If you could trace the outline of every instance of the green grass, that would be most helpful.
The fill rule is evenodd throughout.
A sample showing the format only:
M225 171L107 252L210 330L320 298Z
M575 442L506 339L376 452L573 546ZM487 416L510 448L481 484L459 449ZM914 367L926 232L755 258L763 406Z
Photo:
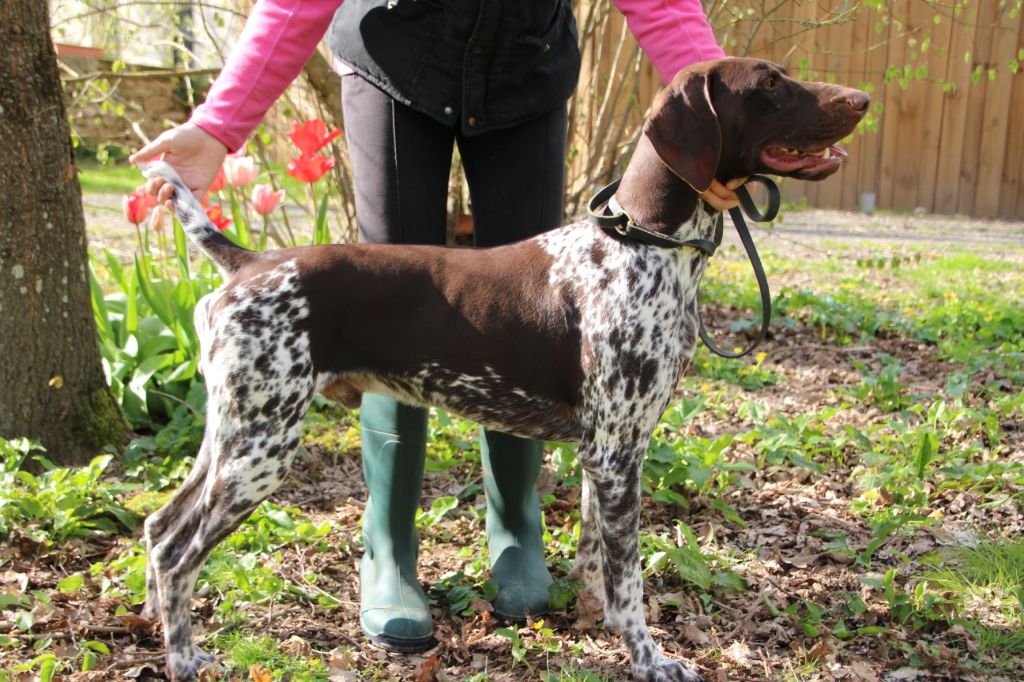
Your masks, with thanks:
M84 164L79 166L79 180L83 193L114 194L128 194L145 181L137 167L128 165L108 166L93 164Z
M951 604L960 618L960 623L975 643L981 655L991 657L994 662L1010 664L1024 656L1024 542L1019 540L1008 542L987 541L972 547L952 547L932 557L937 566L921 577L929 590L934 591Z
M101 165L94 162L84 162L79 165L79 180L84 193L113 194L123 194L130 193L144 181L141 171L135 165ZM304 205L308 202L308 195L305 186L291 177L286 171L286 163L273 163L264 168L257 182L267 182L267 173L275 175L280 186L284 187L292 202Z
M244 675L243 679L249 679L248 674L253 665L269 669L273 680L290 680L294 682L326 682L329 678L328 670L319 655L301 656L284 651L277 640L269 636L261 636L235 632L231 632L212 639L211 644L223 654L223 659L233 673ZM224 679L234 679L229 676Z

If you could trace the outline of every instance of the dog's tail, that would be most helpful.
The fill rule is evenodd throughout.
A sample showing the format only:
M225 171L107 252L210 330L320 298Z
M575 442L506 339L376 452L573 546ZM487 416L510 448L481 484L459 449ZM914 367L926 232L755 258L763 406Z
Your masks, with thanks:
M235 244L216 228L210 220L199 202L174 169L164 161L155 161L141 167L144 176L162 178L174 186L173 203L179 220L186 234L206 255L210 257L225 274L230 274L236 271L255 254Z

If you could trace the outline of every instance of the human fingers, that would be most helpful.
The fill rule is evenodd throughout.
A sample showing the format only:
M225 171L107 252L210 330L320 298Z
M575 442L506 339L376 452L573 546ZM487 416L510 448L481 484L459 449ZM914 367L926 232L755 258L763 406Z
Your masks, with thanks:
M160 186L157 196L158 201L166 204L170 202L174 193L174 186L169 183L165 182Z
M733 189L743 183L741 182L731 189L727 185L735 183L735 180L731 181L725 185L713 179L709 188L704 192L700 194L701 198L716 210L721 211L732 209L739 205L739 201Z
M171 142L168 135L165 132L133 154L128 157L131 164L138 164L153 160L157 158L162 154L169 152Z
M161 190L167 183L163 178L155 177L151 177L146 180L144 186L147 193L154 196L158 196Z

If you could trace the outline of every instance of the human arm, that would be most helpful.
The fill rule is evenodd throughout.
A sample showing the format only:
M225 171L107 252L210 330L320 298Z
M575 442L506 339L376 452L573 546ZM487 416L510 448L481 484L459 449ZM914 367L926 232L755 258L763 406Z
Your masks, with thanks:
M725 53L718 44L699 0L615 0L616 5L625 18L632 33L665 82L669 84L678 71L696 62L724 57Z

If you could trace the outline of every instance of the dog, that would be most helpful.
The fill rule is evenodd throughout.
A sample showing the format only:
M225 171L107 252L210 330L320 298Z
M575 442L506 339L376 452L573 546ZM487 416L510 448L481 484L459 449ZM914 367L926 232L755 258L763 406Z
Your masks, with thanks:
M144 615L162 620L169 672L173 679L190 680L213 658L192 645L189 603L199 569L213 547L231 533L284 480L299 442L304 414L317 391L356 408L364 391L383 393L410 404L437 406L497 429L536 439L579 442L578 456L583 472L582 523L574 574L603 602L606 625L619 633L629 650L633 679L657 682L702 680L697 672L663 654L649 633L642 610L643 585L638 547L642 461L652 433L695 349L698 325L697 290L708 256L694 248L661 248L605 232L583 221L511 245L486 249L357 244L302 247L255 253L236 246L210 224L198 202L168 165L158 162L144 171L173 183L175 209L188 236L223 270L225 284L199 302L194 312L209 395L206 434L192 471L168 503L146 520L147 594ZM727 58L685 68L658 96L614 199L635 224L678 239L711 239L719 215L698 196L712 183L760 172L818 181L838 170L845 154L834 144L851 133L868 109L868 94L833 84L801 82L766 60Z

